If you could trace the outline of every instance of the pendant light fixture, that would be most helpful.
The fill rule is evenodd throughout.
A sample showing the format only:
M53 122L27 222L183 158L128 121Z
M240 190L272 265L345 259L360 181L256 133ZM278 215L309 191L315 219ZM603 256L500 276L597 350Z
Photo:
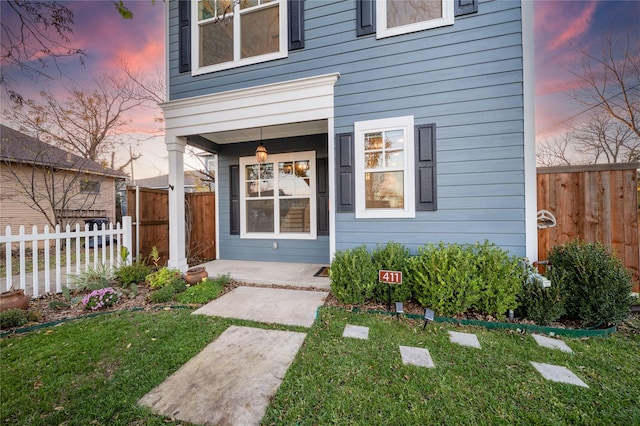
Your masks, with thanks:
M267 150L262 141L262 126L260 129L260 142L255 152L256 159L259 164L263 164L266 161L268 154Z

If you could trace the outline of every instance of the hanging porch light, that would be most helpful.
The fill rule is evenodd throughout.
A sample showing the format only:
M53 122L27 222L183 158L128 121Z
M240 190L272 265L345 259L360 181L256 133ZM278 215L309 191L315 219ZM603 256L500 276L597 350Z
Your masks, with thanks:
M260 129L260 142L255 152L256 159L258 163L258 164L262 164L266 161L268 154L267 150L262 141L262 126Z
M262 164L266 161L268 154L267 150L263 143L261 141L260 143L256 149L255 153L257 162L260 164Z

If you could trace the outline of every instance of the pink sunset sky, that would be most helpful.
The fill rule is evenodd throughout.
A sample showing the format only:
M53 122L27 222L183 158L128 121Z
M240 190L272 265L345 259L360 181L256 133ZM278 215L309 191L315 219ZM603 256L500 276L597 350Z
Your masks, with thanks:
M557 1L536 0L534 6L535 15L536 135L539 140L562 131L564 122L571 117L575 120L582 119L584 108L572 102L566 92L577 87L580 82L569 71L579 71L581 67L580 49L598 51L608 36L625 40L628 35L637 45L640 39L640 1L620 1L616 0L600 1ZM122 73L118 64L121 58L132 68L150 75L164 74L165 70L165 3L161 0L156 0L154 5L151 0L126 0L125 4L134 14L133 20L124 20L117 12L112 1L95 0L91 1L61 1L74 12L75 24L71 45L86 49L87 55L86 64L83 68L78 61L68 60L58 81L68 86L77 83L89 83L91 78L104 74L112 75ZM137 178L166 173L163 141L160 136L139 144L139 150L144 155L138 162ZM154 113L149 112L143 116L133 117L133 129L158 130L159 124L153 121ZM26 80L21 82L21 89L28 92L34 85ZM2 1L2 19L9 15L5 13L7 5Z

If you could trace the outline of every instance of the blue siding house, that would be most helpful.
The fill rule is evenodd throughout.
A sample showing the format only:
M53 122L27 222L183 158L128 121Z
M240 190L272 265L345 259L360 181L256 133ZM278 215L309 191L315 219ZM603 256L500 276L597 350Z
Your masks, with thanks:
M533 9L531 1L497 0L170 0L166 2L168 100L162 106L166 121L166 141L170 168L170 250L170 266L186 269L184 226L183 157L186 144L216 153L217 226L217 258L224 259L316 263L328 264L335 252L365 243L371 247L389 241L401 242L413 251L427 242L470 243L487 239L514 254L536 260L537 250L533 77Z

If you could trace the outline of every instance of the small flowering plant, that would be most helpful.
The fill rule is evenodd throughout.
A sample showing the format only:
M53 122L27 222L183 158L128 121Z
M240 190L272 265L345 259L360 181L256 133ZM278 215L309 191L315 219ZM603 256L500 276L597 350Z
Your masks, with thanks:
M115 305L119 298L119 293L110 287L101 289L95 290L83 298L82 303L85 309L92 310L97 310Z

